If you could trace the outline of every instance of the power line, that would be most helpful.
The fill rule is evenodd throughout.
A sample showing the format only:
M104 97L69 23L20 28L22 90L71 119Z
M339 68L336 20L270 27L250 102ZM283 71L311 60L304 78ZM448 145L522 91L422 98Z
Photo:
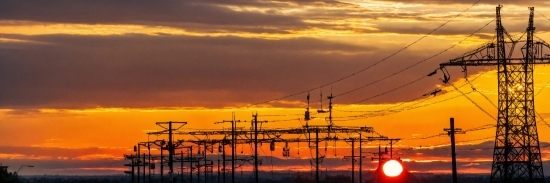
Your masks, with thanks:
M496 121L497 119L485 110L478 104L469 97L466 95L455 86L451 84L452 87L456 89L455 90L459 92L472 103L479 109L486 114L492 118ZM477 90L472 90L475 91Z
M470 86L471 86L472 90L473 90L478 93L482 95L491 105L497 109L499 108L486 96L486 95L482 93L474 87L474 86L467 78L465 79Z
M307 92L325 87L341 81L345 80L365 71L385 61L394 56L407 49L413 45L419 42L436 31L450 22L460 16L474 6L478 4L481 0L477 0L476 2L463 11L459 13L444 23L440 25L420 38L395 52L384 58L360 70L348 75L328 83L306 90L281 97L261 102L245 106L246 107L254 106L257 105L271 102L276 101L287 98L302 94ZM409 66L412 67L419 64L419 63ZM472 35L468 36L469 37Z
M434 93L432 92L425 94L419 97L413 99L406 102L403 102L394 106L382 110L372 111L340 111L343 112L366 112L368 113L357 115L348 116L342 117L333 117L336 118L355 118L357 119L345 120L335 120L338 121L348 121L362 119L370 117L375 117L373 116L365 116L367 115L375 113L380 113L388 111L393 113L385 114L386 115L387 115L410 110L419 108L424 107L435 104L448 101L449 100L460 97L461 96L457 96L443 100L436 102L419 106L415 106L416 105L433 98L435 98L436 97L427 98L425 99L412 104L401 108L396 110L388 110L399 106L400 106L406 103L414 101L420 98L425 97L427 94ZM483 72L471 80L472 82L476 80L487 72ZM439 86L439 87L434 90L441 90L443 86ZM462 85L457 88L461 88L468 84L466 84L466 83ZM453 91L443 94L444 95L450 93L455 91ZM474 92L472 91L467 93L465 94L468 94ZM374 115L377 116L384 116L382 115ZM438 95L441 96L443 95ZM360 117L362 118L357 118Z
M491 23L494 22L495 18L477 30L466 37L460 41L454 44L448 48L441 51L429 57L422 60L402 69L387 76L367 84L356 88L335 96L336 97L351 93L360 89L364 88L382 81L399 74L416 66L426 61L436 57L452 49L468 39L486 27ZM427 77L428 76L425 76L413 81L400 86L389 91L384 92L371 97L354 102L349 105L356 104L370 100L375 98L392 92L402 88L418 81Z
M480 126L464 130L464 132L468 132L479 131L494 128L497 126L495 125L490 124L487 124ZM422 140L429 139L437 137L449 135L446 133L439 133L437 134L432 135L416 138L405 138L402 140ZM460 142L462 141L458 141L456 142Z
M398 104L391 107L380 110L373 111L351 110L337 110L337 109L334 111L343 112L370 112L370 113L374 112L378 112L389 111L389 109L395 108L410 102L415 101L421 98L426 98L423 100L417 102L406 107L403 108L405 108L421 103L427 100L429 100L434 98L436 97L428 97L425 96L428 96L435 93L435 91L437 91L443 89L444 86L443 85L436 88L436 89L426 93L425 94L412 99L405 102L402 102ZM480 74L479 74L470 81L473 82L483 75L489 72L484 72ZM442 96L456 91L451 91L440 95L435 95L438 96ZM460 86L457 88L461 88L465 86L467 84L464 84Z
M383 116L411 110L419 108L426 107L432 105L437 104L461 97L464 95L459 95L439 101L426 104L418 106L411 107L409 106L402 108L398 110L390 111L390 113L384 114L374 114L374 115L371 113L364 114L352 116L342 117L345 118L351 118L353 119L337 120L332 120L335 121L350 121L368 118L378 116ZM471 93L474 91L470 91L472 92L465 93L466 95ZM370 114L371 116L368 115Z
M356 104L365 101L381 96L392 92L398 90L415 83L429 76L423 76L415 80L400 86L387 91L373 96L366 99L363 99L352 103L352 104ZM344 94L339 94L341 95L336 95L335 97L343 95ZM343 93L345 94L349 93L348 91L347 93ZM380 81L382 80L377 80Z

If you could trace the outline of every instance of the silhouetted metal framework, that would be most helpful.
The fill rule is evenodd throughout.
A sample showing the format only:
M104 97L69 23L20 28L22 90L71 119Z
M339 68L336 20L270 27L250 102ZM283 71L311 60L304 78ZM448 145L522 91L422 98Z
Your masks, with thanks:
M338 134L347 135L351 134L370 133L374 132L373 127L344 126L327 125L309 125L299 128L271 129L259 129L255 128L250 130L241 128L240 129L233 127L231 131L227 130L211 130L179 132L174 132L174 134L183 135L193 135L197 140L191 139L183 140L179 140L175 143L182 144L185 142L194 143L225 144L229 141L226 139L232 139L231 142L235 145L231 145L233 151L235 150L237 144L268 143L274 147L274 143L297 143L303 142L308 143L310 148L315 148L316 152L315 162L311 163L315 166L316 178L317 182L319 180L318 176L319 166L321 164L323 157L319 157L319 142L336 141L347 141L351 138L343 137L339 137ZM283 148L283 156L289 156L288 147L286 147L286 152ZM259 162L260 161L256 160L251 162L256 168ZM301 137L285 137L282 135L298 135ZM217 139L213 139L212 136L222 136L222 138ZM386 139L388 137L383 137L375 140ZM363 141L374 141L366 138ZM247 122L240 120L234 120L237 122ZM234 168L231 168L232 175L234 172ZM256 117L253 121L258 122ZM232 165L236 162L235 161L231 161ZM325 136L322 137L318 136L321 134ZM226 150L223 147L219 149ZM234 159L233 155L230 159ZM256 157L257 153L253 156Z
M125 155L126 159L132 160L131 164L125 166L138 167L143 167L143 179L145 183L145 165L150 165L155 163L150 160L160 160L160 179L163 180L163 166L172 167L174 163L180 163L182 173L185 162L189 165L189 180L193 181L193 170L197 173L196 181L201 182L201 171L203 172L205 183L209 177L213 177L213 160L207 158L206 153L214 153L215 146L218 146L218 152L223 154L222 166L223 176L223 182L225 182L225 171L230 170L232 175L236 169L246 163L252 164L257 170L262 161L258 159L257 155L258 151L255 148L253 158L235 158L237 144L252 144L256 147L260 144L268 143L272 152L275 148L275 143L284 143L283 152L283 156L288 157L290 153L289 143L308 143L309 148L315 149L316 153L311 165L315 167L316 177L316 182L320 181L318 175L319 167L324 157L319 154L320 142L334 142L338 141L345 142L359 142L359 144L374 141L388 141L393 142L401 139L392 139L382 136L367 136L368 133L375 134L374 129L370 127L325 125L306 125L296 128L259 129L257 123L263 122L258 120L257 115L253 115L252 126L250 129L238 128L233 124L231 130L224 129L220 130L208 130L178 131L169 127L161 131L147 133L150 135L164 135L168 134L169 138L174 135L183 135L191 138L175 140L157 140L150 142L142 142L138 143L136 154ZM149 151L152 145L160 146L160 155L147 155L149 161L146 160L146 154L142 155L143 162L136 161L140 158L139 151L139 146L147 147ZM355 157L353 146L352 148L352 159L359 158L359 166L362 166L362 155ZM228 144L231 149L232 154L230 158L226 158L226 147ZM184 149L179 153L169 153L176 149ZM226 162L231 162L232 166L226 169ZM241 122L245 121L232 119L232 123ZM197 149L197 155L193 156L193 149ZM257 173L255 173L255 181L259 182ZM168 155L163 155L163 151L169 151ZM234 176L231 176L230 182L234 182ZM358 134L359 138L351 137ZM220 172L218 172L218 182L220 177ZM135 171L127 171L130 173Z
M534 41L534 34L535 28L533 24L534 8L530 7L530 13L528 26L526 33L519 38L515 39L507 33L502 24L500 13L502 6L496 7L496 43L489 43L448 62L440 64L441 70L446 71L445 66L460 66L466 71L466 66L498 66L498 116L491 176L491 182L508 183L537 183L544 182L544 177L535 117L534 100L534 85L533 72L535 64L550 64L550 58L548 54L543 55L543 50L550 48L549 44L541 40ZM526 42L521 49L521 56L513 50L518 42ZM445 72L444 82L448 82L450 77Z

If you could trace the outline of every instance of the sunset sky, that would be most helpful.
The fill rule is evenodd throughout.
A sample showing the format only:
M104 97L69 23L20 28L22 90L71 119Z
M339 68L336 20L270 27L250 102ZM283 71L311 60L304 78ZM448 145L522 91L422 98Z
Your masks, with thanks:
M303 118L308 90L311 96L311 110L328 109L328 100L321 101L320 95L334 94L334 124L345 126L370 126L384 136L405 139L396 144L398 156L405 160L411 171L450 173L450 150L448 136L418 139L440 134L448 126L450 117L455 117L456 126L465 130L496 123L497 110L491 103L497 104L497 81L495 67L469 67L465 76L460 67L449 68L452 85L443 85L441 72L425 78L443 63L492 40L495 28L495 8L499 3L504 6L501 13L504 26L511 35L520 35L527 27L530 6L535 6L536 36L550 42L550 2L546 0L376 0L183 0L179 1L65 0L25 0L20 1L0 1L0 162L14 171L25 163L36 167L22 170L22 175L61 174L73 175L106 174L121 174L125 170L123 154L132 153L132 147L138 142L163 138L155 136L147 137L146 132L161 129L154 123L161 121L186 121L185 130L229 128L228 124L213 124L231 118L234 111L237 119L250 120L252 114L258 112L260 120L286 120L282 122L264 124L264 128L300 127L304 123ZM457 135L459 173L490 173L495 128L490 128ZM265 143L260 153L264 160L262 170L281 169L310 170L310 149L304 144L293 144L290 158L281 157L281 143L273 153ZM535 68L536 110L546 121L550 119L550 87L550 67L541 65ZM349 163L341 160L342 156L350 154L349 145L328 143L323 167L330 169L349 169ZM550 126L538 118L538 129L545 169L550 171ZM386 146L388 142L370 142L363 151L370 152L379 146ZM315 114L311 124L326 124L324 114ZM389 109L396 109L395 113L369 113L364 111ZM373 169L375 165L369 158L365 160L365 169ZM435 96L423 96L439 88L443 91ZM249 146L242 146L243 155L251 153ZM249 123L241 123L241 127L249 127ZM182 140L191 137L175 136ZM367 113L366 117L352 117Z

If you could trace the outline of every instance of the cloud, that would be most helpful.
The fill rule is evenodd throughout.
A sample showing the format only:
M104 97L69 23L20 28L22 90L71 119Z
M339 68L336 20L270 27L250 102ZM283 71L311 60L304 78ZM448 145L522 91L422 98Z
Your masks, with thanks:
M32 1L19 1L15 2L4 1L0 3L0 19L9 20L66 23L95 24L139 24L155 26L184 27L192 27L197 24L204 24L216 26L224 26L228 27L241 26L251 29L253 28L260 32L271 32L273 27L277 27L275 31L281 31L297 27L304 27L305 25L299 18L295 17L257 12L237 12L213 2L201 1L176 1L154 2L141 0L130 3L123 1L68 1L58 0L47 2L30 0Z
M381 60L386 54L378 54L389 50L375 46L361 46L308 38L272 40L232 37L147 36L141 35L106 36L82 36L53 35L49 36L15 36L15 37L44 42L49 44L12 44L14 48L0 49L0 79L5 89L0 92L0 106L7 108L84 108L107 107L164 107L185 106L220 107L262 101L316 86L349 74ZM403 67L393 65L399 62L406 66L424 57L412 51L407 51L381 64L375 69L344 82L332 85L334 93L341 92L378 79ZM344 102L353 101L394 87L401 83L409 82L409 78L417 78L433 71L439 61L434 59L397 77L388 79L375 85L381 87L376 90L364 90L348 95L340 101ZM432 90L438 80L424 80L411 88L412 93L420 95ZM388 102L397 101L410 97L392 93L389 97L384 97L374 102ZM324 93L330 93L328 86Z
M417 4L434 4L438 5L447 4L471 4L477 1L475 0L412 0L408 1L398 0L379 0L377 1L394 2L406 3ZM549 3L548 1L542 0L519 1L513 0L485 0L478 3L482 4L486 4L495 5L495 6L499 4L510 5L524 5L539 6L548 5Z
M352 32L357 34L384 33L423 34L436 27L442 23L456 16L455 7L446 3L459 1L436 1L444 9L433 9L427 8L423 10L416 7L401 7L390 1L381 6L363 6L359 3L340 1L274 1L252 0L248 1L236 0L221 1L217 0L205 1L173 1L153 2L141 0L130 3L118 0L114 1L101 0L97 1L69 1L57 0L45 2L36 0L29 1L10 1L0 2L0 19L5 24L13 24L18 21L22 24L65 24L108 25L142 25L152 29L163 27L171 27L199 33L220 33L229 32L267 34L294 34L301 31L328 30L339 32ZM487 11L482 10L471 10L459 17L461 24L452 26L444 32L434 32L434 34L443 34L450 33L469 34L465 27L473 26L471 21L494 18L493 9ZM506 18L528 18L524 15L519 15L515 11L502 16ZM435 1L417 1L419 3L430 3Z

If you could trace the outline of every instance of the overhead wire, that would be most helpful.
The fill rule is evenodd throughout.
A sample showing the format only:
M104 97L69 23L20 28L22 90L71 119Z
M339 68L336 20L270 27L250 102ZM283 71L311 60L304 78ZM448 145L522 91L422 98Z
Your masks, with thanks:
M417 101L416 103L421 103L427 100L429 100L434 98L436 97L425 97L433 93L437 90L441 90L444 86L445 85L440 85L442 86L439 86L433 90L417 97L404 102L400 102L400 103L385 109L379 110L372 110L368 111L360 110L336 110L334 111L343 112L378 112L387 111L390 109L392 109L414 101ZM479 74L470 81L472 82L476 80L480 77L489 72L481 72L483 73ZM456 91L451 91L437 96L442 96ZM467 84L464 84L460 86L457 88L461 88L465 86ZM417 100L421 98L425 98L422 100L418 101ZM415 104L412 104L408 106L411 106Z
M385 113L387 114L382 113L372 114L372 113L344 117L346 118L350 118L352 119L338 120L332 120L335 121L350 121L355 120L364 119L377 116L383 116L397 113L411 110L419 108L426 107L432 105L437 104L461 97L464 95L458 95L453 97L442 100L435 102L430 103L418 106L411 107L409 106L405 107L407 108L403 108L400 110L395 110L390 112L392 113ZM466 95L472 93L474 91L469 92L464 94Z
M415 109L432 105L444 102L460 97L460 95L458 96L452 97L447 99L419 106L414 106L424 101L431 99L436 97L430 97L420 101L396 110L388 110L409 102L404 102L399 104L382 110L372 111L367 111L368 113L358 115L354 115L341 117L334 117L337 118L352 118L354 119L340 120L332 120L335 121L347 121L363 119L372 117L377 116L383 116L387 115ZM483 72L471 80L472 82L476 80L487 72ZM386 114L379 114L387 111L392 113ZM468 84L466 83L462 85L457 88L461 88ZM424 97L423 95L412 100L411 101ZM371 115L374 113L379 113L376 115L372 116L368 116L366 115ZM435 90L441 89L444 86L440 86ZM472 92L464 93L466 95L471 93L475 91L470 91ZM453 92L452 90L451 92L445 93L447 94ZM347 112L353 112L351 111L344 111ZM443 95L438 95L441 96ZM361 111L364 112L366 111Z
M432 34L439 29L463 14L474 6L478 4L481 0L477 0L477 1L467 8L453 17L421 37L404 47L376 62L364 68L345 76L330 82L299 92L291 94L281 97L265 101L244 106L245 107L249 107L267 103L280 100L298 95L314 90L322 88L342 81L352 77L369 69L381 63L398 54L419 42L425 38ZM421 63L417 63L410 67L420 64ZM409 69L408 67L404 70ZM493 19L491 22L495 20ZM472 35L468 36L469 37Z
M462 131L465 132L471 132L484 130L494 128L496 127L496 125L490 124L486 124L481 126L480 126L464 130ZM437 134L432 135L416 138L404 138L401 140L422 140L429 139L437 137L444 136L448 135L448 133L439 133Z
M486 114L492 118L496 121L497 120L494 116L489 113L473 100L471 98L464 94L464 92L460 91L457 87L452 84L451 85L454 89L455 87L455 90L459 92L472 103L479 109Z
M494 104L493 101L492 101L484 94L475 88L475 87L466 77L465 79L470 86L471 86L472 90L478 93L484 97L491 105L497 109L498 109L497 105Z
M493 19L477 30L458 42L443 50L431 56L402 69L387 76L369 83L367 84L353 89L342 93L335 96L333 97L337 97L351 93L358 90L372 85L384 80L399 74L416 66L420 64L438 56L452 49L468 39L486 27L491 23L495 21L495 19ZM351 103L352 104L356 104L373 99L374 98L390 93L399 89L404 88L404 87L417 82L422 79L423 79L429 76L424 76L422 77L417 79L411 82L405 84L393 89L377 95Z

